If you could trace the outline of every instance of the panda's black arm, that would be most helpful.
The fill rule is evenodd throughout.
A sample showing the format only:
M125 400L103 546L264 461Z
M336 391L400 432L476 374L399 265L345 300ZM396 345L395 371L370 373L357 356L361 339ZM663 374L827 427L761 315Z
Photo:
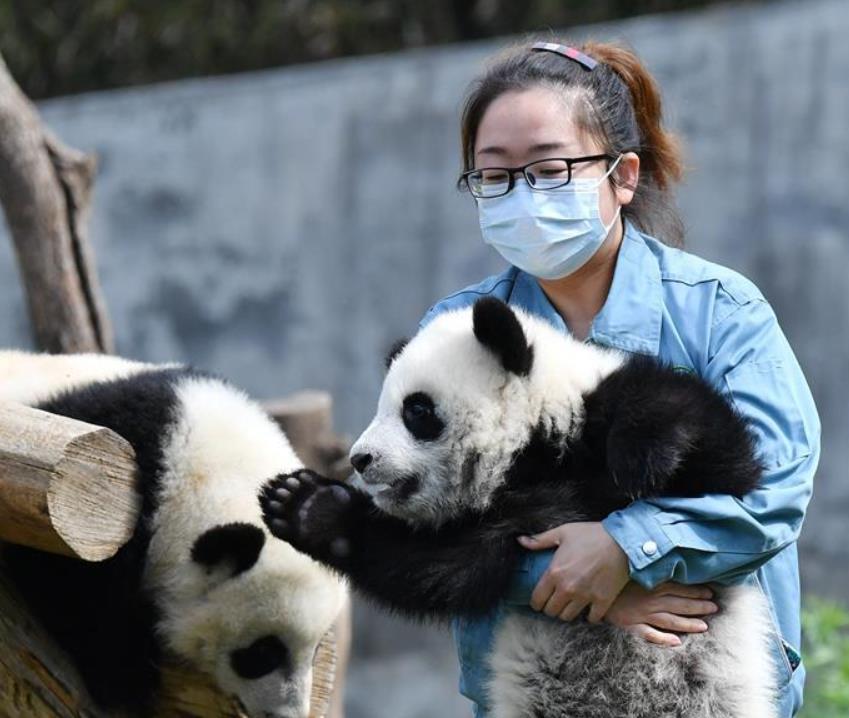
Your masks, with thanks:
M678 372L650 357L636 355L600 383L598 387L585 397L585 421L580 441L574 446L575 476L583 476L590 494L614 508L639 498L664 495L697 496L706 493L724 493L741 496L757 486L763 469L756 456L754 439L745 421L734 409L727 399L705 380L697 376Z
M407 525L380 512L372 512L366 515L353 543L350 558L339 566L359 590L396 610L424 617L439 615L446 617L482 615L494 608L506 591L521 550L514 537L495 533L480 527L453 527L440 530L413 530Z
M455 522L437 529L416 528L377 509L369 496L343 483L329 480L306 470L279 477L267 484L260 499L265 521L271 533L349 578L354 587L375 600L399 612L422 618L482 615L492 609L506 591L521 550L513 535L479 521Z

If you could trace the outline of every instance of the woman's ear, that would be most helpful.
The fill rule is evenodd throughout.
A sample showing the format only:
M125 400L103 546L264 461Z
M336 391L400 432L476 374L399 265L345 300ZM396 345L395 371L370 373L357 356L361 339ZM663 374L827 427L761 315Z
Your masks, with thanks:
M629 204L632 200L639 181L640 158L635 152L628 152L623 154L613 174L615 179L613 187L617 202L623 206Z

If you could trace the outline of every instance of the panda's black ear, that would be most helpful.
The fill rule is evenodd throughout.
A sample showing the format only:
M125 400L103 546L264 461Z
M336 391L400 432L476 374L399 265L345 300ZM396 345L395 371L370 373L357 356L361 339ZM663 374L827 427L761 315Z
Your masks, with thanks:
M403 350L409 342L408 338L404 337L396 340L389 349L384 360L385 369L388 370L395 359Z
M533 347L528 344L526 336L517 316L505 302L492 297L485 297L475 303L473 309L473 327L476 338L486 347L498 356L504 368L520 376L529 375L533 362Z
M249 569L257 562L265 541L265 533L258 527L249 523L236 522L214 526L202 534L195 542L190 555L194 561L210 569L224 565L231 570L231 578Z

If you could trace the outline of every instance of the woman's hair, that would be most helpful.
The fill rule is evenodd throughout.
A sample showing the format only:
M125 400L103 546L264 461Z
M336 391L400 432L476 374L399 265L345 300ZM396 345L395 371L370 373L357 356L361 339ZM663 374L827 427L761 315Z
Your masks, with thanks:
M587 42L577 48L599 63L589 71L581 63L549 51L533 51L530 43L515 47L496 57L483 74L473 83L463 109L461 128L461 139L464 170L474 168L475 140L482 117L491 103L505 92L520 91L539 86L546 87L560 94L574 110L573 118L577 125L602 145L603 151L615 157L631 150L640 156L640 178L632 202L622 208L622 213L643 231L675 247L683 244L683 226L675 205L672 189L684 171L678 139L663 127L660 91L656 82L634 53L623 47L609 43Z

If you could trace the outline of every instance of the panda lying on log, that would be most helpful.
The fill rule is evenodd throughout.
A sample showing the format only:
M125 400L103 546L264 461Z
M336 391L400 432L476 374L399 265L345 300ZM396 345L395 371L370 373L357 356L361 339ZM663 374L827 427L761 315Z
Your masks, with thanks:
M375 418L353 447L351 460L358 473L353 487L303 471L273 479L259 496L270 532L350 578L355 588L392 609L425 620L485 616L497 609L523 554L516 538L575 521L597 521L637 499L661 495L694 496L712 492L741 496L756 486L762 471L748 426L719 393L702 380L640 356L630 356L575 341L539 319L514 311L501 301L486 297L470 308L441 314L391 357ZM738 586L718 591L719 614L708 617L708 632L683 636L680 648L661 647L608 624L558 621L526 610L502 609L491 654L489 693L495 718L657 718L767 718L775 716L767 605L757 588Z
M303 466L280 429L258 404L221 379L177 365L149 365L101 355L50 356L0 350L0 398L113 429L134 447L138 468L138 487L142 497L141 515L132 538L112 559L91 563L11 545L2 546L5 570L52 636L74 660L94 701L107 710L150 714L159 684L159 661L164 649L212 676L223 691L238 698L249 716L264 718L307 718L310 703L313 657L320 638L330 629L345 599L345 587L336 575L282 541L268 541L255 494L269 478Z

